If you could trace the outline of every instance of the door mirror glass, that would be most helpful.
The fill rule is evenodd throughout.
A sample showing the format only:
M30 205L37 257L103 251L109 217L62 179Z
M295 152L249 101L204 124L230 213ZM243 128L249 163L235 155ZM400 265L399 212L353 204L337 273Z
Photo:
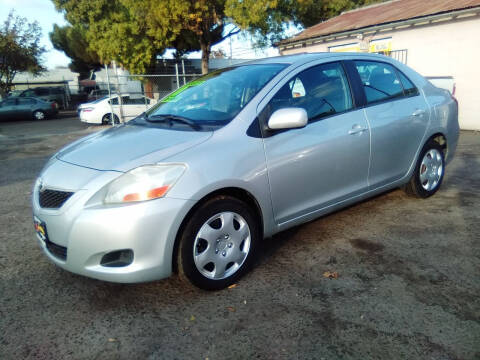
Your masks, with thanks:
M268 122L268 127L271 129L281 129L300 128L306 126L308 122L308 116L306 110L303 108L281 108L283 109L276 110L271 116Z

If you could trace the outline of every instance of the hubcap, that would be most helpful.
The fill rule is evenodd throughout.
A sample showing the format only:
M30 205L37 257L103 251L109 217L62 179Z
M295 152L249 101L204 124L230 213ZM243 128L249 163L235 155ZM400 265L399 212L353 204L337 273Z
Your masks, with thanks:
M39 112L35 112L35 115L34 113L36 119L39 120L40 120L44 119L44 115L43 113L38 111Z
M425 190L430 191L436 188L443 174L443 162L442 157L440 153L437 149L430 149L424 156L420 168L420 182L422 186Z
M250 230L248 225L244 218L235 212L223 212L213 216L204 223L197 234L195 239L193 251L195 265L202 275L208 278L217 280L226 278L234 274L243 264L250 250L251 238Z

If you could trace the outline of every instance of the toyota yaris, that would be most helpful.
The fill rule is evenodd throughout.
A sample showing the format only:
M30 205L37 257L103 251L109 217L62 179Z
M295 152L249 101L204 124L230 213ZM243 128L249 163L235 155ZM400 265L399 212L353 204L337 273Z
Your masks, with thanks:
M446 165L453 158L459 134L457 101L446 91L436 88L413 70L390 58L377 54L306 54L265 59L215 71L180 88L132 121L88 136L69 145L57 153L48 161L35 184L32 201L34 222L39 244L52 262L71 272L107 281L127 283L149 281L164 278L176 272L197 286L206 289L220 289L238 280L251 266L263 238L390 189L402 186L408 194L423 198L433 195L441 185Z

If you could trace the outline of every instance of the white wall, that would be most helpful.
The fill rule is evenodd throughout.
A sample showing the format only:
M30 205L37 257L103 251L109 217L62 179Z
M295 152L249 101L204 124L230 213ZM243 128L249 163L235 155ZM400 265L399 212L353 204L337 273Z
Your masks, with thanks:
M459 120L461 129L480 130L480 16L476 16L455 20L451 20L423 26L413 26L405 29L365 35L365 39L372 40L387 37L392 37L392 50L408 49L407 65L411 67L424 76L453 76L456 83L456 96L459 102ZM309 52L328 51L329 46L352 43L357 41L355 37L317 44L311 46L288 49L282 52L283 55L301 52Z

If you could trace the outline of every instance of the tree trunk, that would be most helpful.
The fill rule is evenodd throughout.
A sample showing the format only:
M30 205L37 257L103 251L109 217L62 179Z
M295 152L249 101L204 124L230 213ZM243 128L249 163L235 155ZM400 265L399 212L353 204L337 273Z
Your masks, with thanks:
M209 61L211 50L211 42L205 42L201 41L202 61L201 65L202 69L202 74L207 74L209 69Z

